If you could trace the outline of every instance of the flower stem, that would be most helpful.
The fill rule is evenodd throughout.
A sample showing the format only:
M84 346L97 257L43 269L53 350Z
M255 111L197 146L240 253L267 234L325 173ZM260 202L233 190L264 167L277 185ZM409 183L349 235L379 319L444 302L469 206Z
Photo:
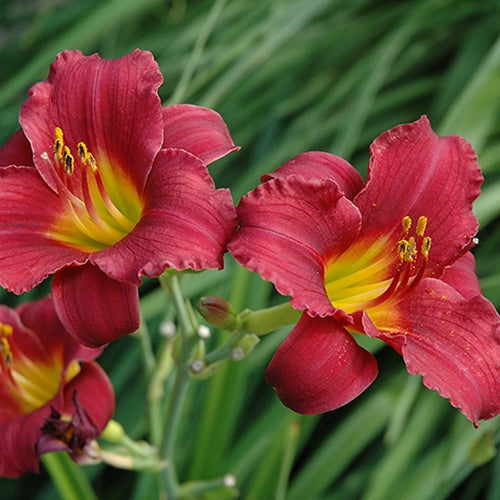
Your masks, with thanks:
M239 316L241 322L239 330L253 333L257 335L263 335L275 330L283 326L296 323L300 318L303 312L293 309L288 301L285 303L275 306L255 311L247 310L240 313Z
M179 485L175 464L174 450L178 427L187 389L190 381L188 359L195 341L195 328L181 290L177 275L165 273L159 279L162 287L170 293L177 313L179 325L180 346L178 351L177 368L172 389L170 393L166 417L163 429L163 437L160 448L161 457L167 461L167 466L162 473L162 480L168 499L174 499L178 497Z
M80 467L73 462L65 452L59 452L44 454L41 459L49 474L54 485L62 498L77 500L97 500L97 497L87 477Z

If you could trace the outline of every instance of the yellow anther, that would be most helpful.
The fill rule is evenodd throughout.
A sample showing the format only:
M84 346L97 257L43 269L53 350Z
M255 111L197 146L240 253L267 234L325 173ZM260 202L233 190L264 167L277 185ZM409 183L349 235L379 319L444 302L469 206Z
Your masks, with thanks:
M6 365L10 365L12 361L12 353L11 349L10 344L7 337L11 337L13 332L13 328L11 325L2 323L0 321L0 353L2 356Z
M77 146L78 152L79 158L80 156L81 161L85 163L87 159L88 151L86 146L85 143L81 142L79 142Z
M92 170L95 171L97 170L97 163L92 153L88 152L87 154L87 158L86 159Z
M421 248L421 252L424 258L427 259L428 259L428 257L431 245L431 238L429 237L425 237L423 240Z
M13 328L12 326L8 324L4 324L0 322L0 336L2 337L6 337L11 336L13 332Z
M402 222L403 231L406 233L408 232L411 227L412 223L412 219L408 216L404 216L406 217L403 217Z
M63 155L62 160L64 168L67 174L71 175L74 171L74 158L70 150L67 146L65 146Z
M427 217L423 216L420 216L418 220L416 230L416 234L421 237L423 236L427 225Z
M12 362L13 355L11 350L9 341L4 337L0 337L0 352L4 359L6 365L9 366Z
M398 251L399 257L401 261L406 260L406 256L408 253L409 242L407 240L403 239L398 242Z
M55 130L55 137L56 141L58 140L62 143L64 143L63 134L63 132L61 128L60 127L56 127Z
M86 144L82 142L79 142L77 146L78 150L78 153L81 160L84 165L89 165L93 172L97 170L97 164L95 159L91 152L87 150Z
M413 261L417 253L417 248L415 239L412 235L412 237L410 237L408 241L407 256L407 260L409 261Z

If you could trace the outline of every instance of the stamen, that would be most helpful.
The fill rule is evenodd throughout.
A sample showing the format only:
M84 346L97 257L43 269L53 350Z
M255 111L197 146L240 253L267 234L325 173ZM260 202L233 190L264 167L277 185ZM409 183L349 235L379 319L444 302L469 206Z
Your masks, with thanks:
M420 216L418 220L417 225L416 232L417 236L422 237L424 234L425 230L427 226L427 217L423 216Z
M406 235L407 234L412 224L412 220L409 216L405 216L404 218L403 216L402 223L403 231Z
M61 221L61 230L56 229L52 236L60 241L90 249L92 251L101 249L111 245L122 239L134 226L137 221L129 219L116 205L112 200L100 175L96 159L83 141L78 142L76 146L77 153L76 162L69 146L64 143L64 135L61 127L56 127L54 131L54 162L50 161L48 153L43 153L42 157L47 164L58 188L59 194L65 198L69 217L74 225L76 232ZM73 177L76 169L79 177Z
M11 347L8 338L12 336L13 332L13 328L11 325L2 323L0 321L0 355L1 353L0 362L0 367L3 369L8 367L11 365L13 357Z
M404 294L411 289L413 289L422 278L429 258L429 253L431 245L431 238L424 235L427 224L427 218L424 216L419 217L415 231L417 237L413 236L406 238L411 228L412 222L410 216L405 216L402 220L403 236L398 242L396 248L399 260L394 270L394 274L387 287L379 296L360 304L363 309L368 309L378 306L396 296Z
M66 146L64 146L64 151L62 160L64 167L65 171L68 175L72 175L74 172L74 158L70 151L70 149Z
M56 161L61 161L63 157L63 151L64 145L63 134L62 130L58 127L56 127L55 132L54 153L54 157Z
M428 258L431 245L431 238L427 236L423 240L421 248L421 253L423 257L427 260Z

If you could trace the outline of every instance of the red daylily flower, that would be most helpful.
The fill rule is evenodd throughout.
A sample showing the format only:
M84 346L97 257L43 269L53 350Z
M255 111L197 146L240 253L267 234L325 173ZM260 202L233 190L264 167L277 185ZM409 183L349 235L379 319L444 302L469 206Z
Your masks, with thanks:
M479 195L482 176L471 146L460 137L438 137L425 116L414 123L399 126L381 135L372 145L367 182L345 161L331 154L315 152L299 155L272 174L263 177L264 183L245 196L237 209L242 227L228 247L238 262L272 282L280 294L290 296L291 306L304 312L300 321L276 352L267 369L267 379L287 406L300 413L318 413L334 409L357 397L377 376L377 365L374 357L356 343L349 331L381 339L402 354L409 373L422 375L424 384L447 398L473 422L493 417L500 412L500 324L498 312L481 294L470 249L474 246L478 223L471 210L473 200Z
M178 270L222 267L226 244L235 231L236 216L229 190L215 188L206 165L236 149L221 117L215 111L191 105L162 106L157 91L163 78L150 52L136 50L117 60L103 60L96 54L87 58L77 51L65 51L58 56L46 81L33 85L20 113L21 129L0 150L0 270L0 285L16 293L28 291L50 275L55 274L52 285L55 307L65 327L84 345L98 346L137 329L139 322L137 290L142 276L157 277L169 266Z
M14 310L0 304L0 449L0 476L15 477L29 471L38 471L40 455L45 452L66 449L76 461L82 461L86 454L86 446L100 434L114 413L114 392L108 377L94 360L101 352L103 348L87 348L76 342L65 330L57 316L50 297L37 301L25 303ZM55 444L60 440L47 426L47 421L58 415L64 424L68 435L74 438L64 446Z

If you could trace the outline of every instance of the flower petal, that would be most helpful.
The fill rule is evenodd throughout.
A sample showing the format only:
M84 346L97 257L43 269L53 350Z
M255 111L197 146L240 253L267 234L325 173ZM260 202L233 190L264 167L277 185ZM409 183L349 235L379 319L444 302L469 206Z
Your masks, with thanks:
M31 289L47 277L65 265L72 263L82 264L87 260L87 254L60 244L55 240L47 236L52 223L64 209L58 196L47 186L34 168L26 167L6 167L0 169L0 238L2 242L0 246L0 286L19 294Z
M20 123L32 146L35 164L48 184L55 189L55 185L49 168L41 156L45 151L51 158L55 138L54 133L57 126L64 132L64 141L77 157L77 144L82 140L99 164L106 163L128 169L123 173L131 178L139 192L143 189L154 159L163 142L163 125L161 103L157 90L162 81L162 76L151 53L137 50L121 58L113 60L100 59L97 54L85 58L79 51L63 51L52 65L47 81L35 84L29 91L30 96L23 105L20 112Z
M103 370L94 361L82 364L81 370L75 378L55 396L53 400L31 413L7 419L0 420L0 447L2 451L0 455L0 476L15 478L26 472L33 471L38 473L39 461L35 446L41 435L41 427L50 413L50 407L54 406L61 414L71 415L75 411L72 399L73 392L77 389L80 402L101 432L114 413L114 392L109 380Z
M302 318L275 353L266 371L266 381L274 387L280 399L286 406L299 413L308 414L320 413L336 409L348 403L364 391L376 378L378 371L375 358L367 351L360 347L349 333L333 318L312 318L303 313Z
M23 131L19 130L9 138L5 145L0 148L0 167L3 167L11 165L26 166L33 166L33 155L29 141L26 138Z
M338 184L341 190L346 197L351 200L354 198L363 186L364 182L359 172L346 161L339 157L329 153L323 152L306 152L295 157L270 174L265 174L260 178L263 182L273 178L282 177L295 174L308 178L325 179L332 179Z
M101 433L109 421L113 416L115 408L115 401L114 390L108 377L102 368L95 362L87 362L82 364L80 373L64 387L64 405L59 406L53 405L60 413L72 415L75 410L73 398L73 394L76 389L79 402L91 418L94 424Z
M363 215L363 234L371 232L395 233L395 238L401 231L401 221L407 214L416 222L420 216L426 216L428 220L426 234L433 239L428 265L433 274L440 274L443 268L464 253L464 249L475 235L479 225L472 211L472 203L479 194L483 178L473 148L463 139L456 136L440 137L432 131L427 117L423 116L416 122L399 126L382 134L371 146L371 156L366 186L354 200Z
M228 129L221 116L216 112L210 109L198 106L186 104L177 104L163 108L164 132L164 148L174 148L183 149L197 156L207 165L239 148L234 145Z
M471 252L467 252L450 266L446 268L441 280L453 287L457 291L466 299L470 299L474 297L482 294L479 281L475 269L475 260L473 255Z
M37 333L37 337L43 338L43 348L46 353L54 359L56 352L59 356L60 351L63 350L63 363L66 367L72 360L85 361L95 360L102 352L103 348L90 348L82 345L66 332L56 313L51 297L46 298L31 302L26 302L17 307L16 311L19 316L24 327ZM27 347L23 342L23 346L19 348L32 359L35 357L27 352ZM26 335L23 335L23 339L19 339L23 341Z
M26 472L31 471L38 472L39 468L39 459L35 451L35 445L41 433L40 428L44 421L44 417L49 414L50 408L45 406L33 412L22 416L0 421L0 446L2 450L0 454L0 476L5 477L15 478Z
M190 268L196 270L208 268L222 268L227 241L233 236L237 224L235 211L230 193L225 189L216 190L213 181L201 160L183 150L165 149L158 154L145 191L145 205L142 218L130 234L112 247L92 255L91 260L107 274L118 280L133 283L140 283L140 275L155 277L162 273L167 266L180 270Z
M374 331L365 323L367 333L372 336L378 336L392 345L395 338L410 373L423 375L423 382L429 388L438 391L444 398L449 398L452 405L461 409L465 416L475 423L479 420L491 418L500 412L500 318L491 303L481 296L466 300L449 285L439 280L428 278L422 281L412 293L396 306L374 318L370 316L378 330L392 332L386 334Z
M84 266L64 268L55 274L52 284L52 294L56 311L62 323L70 334L83 344L90 347L99 347L122 336L136 331L139 326L139 308L137 290L134 285L119 282L112 279L95 266L88 264Z
M279 294L291 296L291 303L295 309L308 309L312 315L326 316L333 313L334 309L326 294L324 283L325 263L333 252L342 253L357 236L360 224L360 215L356 207L342 195L337 184L330 180L307 179L292 175L287 177L270 180L243 197L237 209L240 220L240 230L227 247L238 262L252 271L259 273L263 279L273 282Z

